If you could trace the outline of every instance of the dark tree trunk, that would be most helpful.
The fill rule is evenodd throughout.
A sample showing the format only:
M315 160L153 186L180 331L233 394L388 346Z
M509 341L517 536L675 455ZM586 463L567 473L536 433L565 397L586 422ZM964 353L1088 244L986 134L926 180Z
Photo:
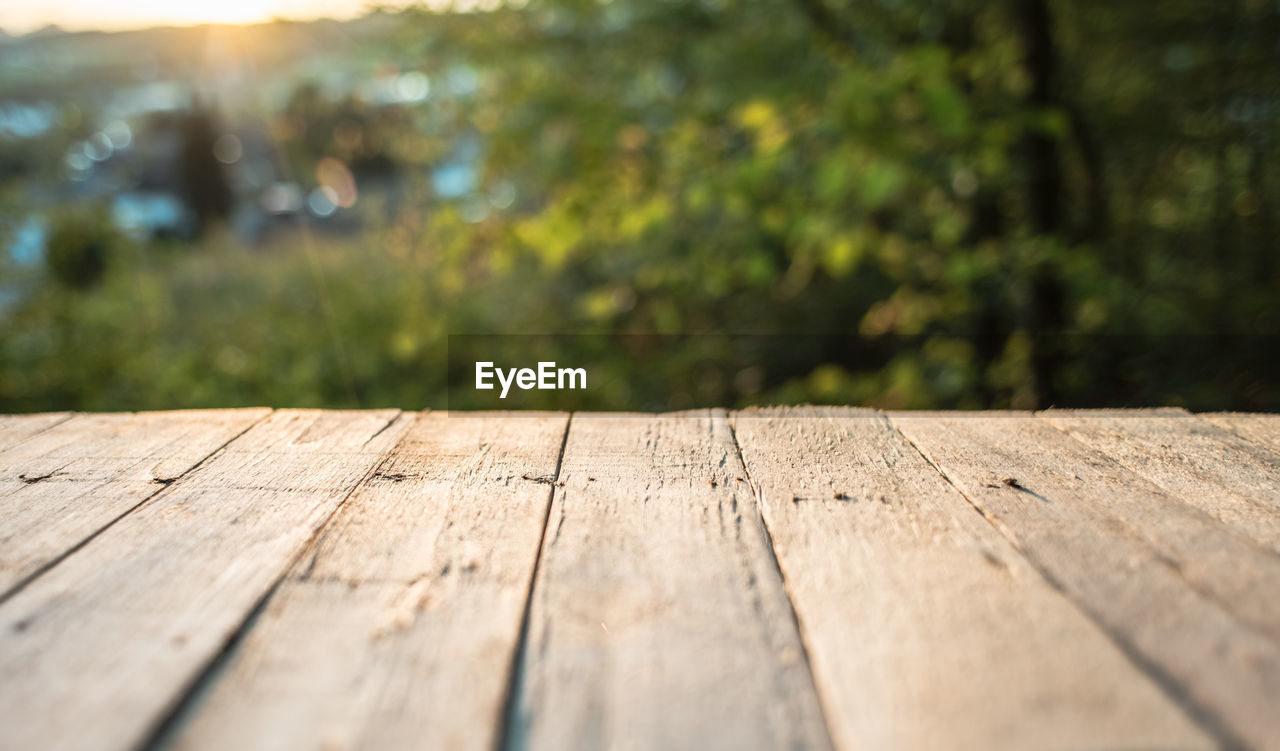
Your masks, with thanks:
M1031 367L1037 406L1044 407L1056 404L1059 396L1055 381L1063 360L1061 333L1065 323L1065 290L1055 268L1047 264L1039 264L1030 274L1027 326L1032 339ZM1026 137L1024 145L1027 173L1027 204L1032 227L1038 235L1058 235L1061 230L1061 198L1063 186L1063 173L1058 144L1048 133L1033 131ZM1032 82L1027 104L1036 109L1046 109L1056 105L1057 74L1051 15L1047 0L1015 0L1015 11L1024 49L1025 61Z

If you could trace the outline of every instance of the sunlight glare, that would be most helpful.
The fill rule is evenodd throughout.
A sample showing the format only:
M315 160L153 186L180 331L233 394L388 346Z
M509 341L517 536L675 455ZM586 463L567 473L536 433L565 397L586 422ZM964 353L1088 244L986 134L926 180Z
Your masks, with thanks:
M370 0L220 0L216 2L176 3L171 0L48 0L40 3L0 3L0 27L11 33L24 33L52 24L67 30L113 30L136 29L160 26L186 26L202 24L247 24L265 22L278 18L305 19L324 17L349 18L361 14L371 6Z

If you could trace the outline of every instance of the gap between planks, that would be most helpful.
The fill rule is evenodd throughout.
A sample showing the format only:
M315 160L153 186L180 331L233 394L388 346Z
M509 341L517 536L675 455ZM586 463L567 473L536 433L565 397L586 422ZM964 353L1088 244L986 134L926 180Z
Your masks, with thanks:
M0 442L0 471L9 476L0 481L0 507L6 522L0 538L0 605L37 578L223 450L228 445L271 414L269 409L137 413L69 414L21 434L22 442ZM124 457L118 455L121 441L128 441Z
M398 435L385 429L400 418L398 411L328 412L290 410L275 413L110 528L0 606L0 707L25 721L0 724L0 746L53 748L128 747L144 741L275 582L310 538ZM53 709L78 718L79 733L51 716ZM122 681L134 686L126 693L106 689ZM156 628L137 629L137 619Z
M704 410L662 415L576 414L553 502L530 611L524 678L515 688L517 711L509 745L518 748L601 748L632 744L668 748L827 748L831 744L789 600L767 547L763 527L723 410Z
M1276 589L1277 559L1240 538L1232 541L1222 522L1199 507L1213 499L1187 498L1184 490L1158 488L1117 461L1043 418L1025 413L892 413L891 420L924 457L964 494L969 503L1025 554L1046 579L1058 587L1175 700L1226 748L1273 748L1280 742L1280 730L1271 707L1280 699L1280 658L1274 642L1263 634L1276 631L1275 613L1249 588L1231 587L1232 560L1196 560L1197 545L1208 539L1240 554L1260 571L1248 572L1267 590ZM1042 464L1045 452L1053 456L1053 467ZM999 480L1004 472L1012 473L1011 484Z
M527 607L536 551L543 537L556 468L566 439L567 414L505 420L434 414L420 416L326 525L282 581L207 684L153 746L186 749L305 747L412 747L492 749L500 742L504 698L510 689L523 614ZM288 666L309 665L302 674Z
M146 739L137 746L144 751L149 751L171 747L230 665L237 649L259 621L267 607L288 577L289 571L297 567L300 562L312 555L315 547L327 532L329 525L353 495L378 471L386 457L373 462L365 474L315 530L310 539L279 577L253 606L243 620L204 668L179 693L179 697L163 717L156 723ZM415 420L423 414L411 415L401 412L370 436L364 443L371 442L402 419ZM388 454L394 449L394 445L387 450Z
M1074 600L1051 586L946 480L884 416L869 410L775 410L740 412L734 418L738 441L762 501L762 509L810 654L833 734L841 748L917 748L1133 747L1206 748L1216 745L1189 722L1184 712L1085 615Z
M757 522L764 539L770 562L781 584L788 602L792 625L797 634L801 658L808 669L817 699L817 705L833 747L840 749L840 737L833 727L832 721L833 715L832 702L813 677L814 667L808 636L797 611L794 593L778 558L777 548L763 508L763 493L744 455L735 425L736 413L728 413L726 421L738 462L755 499L759 510Z
M551 504L549 498L544 515L535 558L525 597L517 644L510 666L502 703L502 714L495 748L499 751L514 750L519 748L516 735L519 719L519 687L525 679L523 665L527 657L529 632L533 594L542 560L548 526L551 514ZM573 413L567 417L557 458L553 482L549 493L554 494L555 484L559 482L564 460L564 455L573 422Z

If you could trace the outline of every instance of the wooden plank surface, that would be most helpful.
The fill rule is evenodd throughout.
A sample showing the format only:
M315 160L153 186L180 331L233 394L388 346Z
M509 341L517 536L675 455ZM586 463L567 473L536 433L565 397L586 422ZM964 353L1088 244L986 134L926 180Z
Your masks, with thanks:
M805 408L734 415L707 411L662 415L402 415L397 412L264 411L0 416L0 592L0 707L0 749L453 748L1143 748L1280 748L1280 554L1276 548L1280 416L1073 412L888 415Z
M269 589L278 581L316 532L401 434L406 421L394 410L366 412L283 411L275 413L58 564L0 606L0 749L91 749L132 747L146 740Z
M1048 582L880 415L866 410L788 410L738 413L733 422L750 478L761 497L764 514L801 626L837 745L844 749L1212 748L1215 744L1075 606Z
M72 413L66 412L59 413L45 413L22 415L0 415L0 453L25 441L32 436L70 418Z
M1220 426L1178 410L1052 411L1040 415L1052 424L1152 482L1172 492L1181 502L1200 508L1240 533L1275 551L1280 551L1280 456ZM1280 597L1275 606L1280 614Z
M1074 474L1066 497L1079 498L1078 506L1092 510L1094 519L1118 519L1135 536L1145 541L1198 592L1218 603L1235 617L1280 645L1280 560L1262 532L1268 519L1280 518L1252 499L1266 499L1267 475L1275 471L1262 465L1271 459L1265 450L1243 444L1244 440L1181 412L1126 411L1122 412L1044 413L1042 418L1084 445L1065 441L1031 422L1027 430L1057 468ZM1250 516L1258 525L1252 532L1240 522ZM1110 463L1099 465L1095 459L1100 452ZM1130 472L1115 472L1116 464ZM1262 593L1276 593L1276 597L1258 596ZM1130 471L1149 482L1140 482Z
M723 412L659 416L575 415L570 428L531 605L529 633L517 680L509 747L540 749L599 748L725 749L828 747L829 740L787 599L763 534L760 519Z
M178 730L175 747L189 749L371 748L490 750L496 745L528 593L568 421L567 415L490 416L429 414L418 418L373 475L346 503L316 544L278 589L209 692L190 707L191 721Z
M1196 562L1184 554L1193 543L1180 537L1198 531L1209 533L1217 519L1187 513L1191 509L1097 451L1091 450L1039 418L1019 414L972 414L892 415L892 421L951 482L1042 571L1104 629L1225 745L1265 749L1280 748L1280 655L1274 642L1229 612L1221 592L1206 597L1182 566ZM1271 597L1269 589L1254 590L1252 598ZM1173 540L1188 546L1177 551L1168 545Z
M0 562L0 601L11 594L21 583L165 487L270 413L267 409L79 415L31 435L27 440L0 454Z
M1231 431L1252 442L1280 455L1280 414L1216 413L1208 413L1197 416Z

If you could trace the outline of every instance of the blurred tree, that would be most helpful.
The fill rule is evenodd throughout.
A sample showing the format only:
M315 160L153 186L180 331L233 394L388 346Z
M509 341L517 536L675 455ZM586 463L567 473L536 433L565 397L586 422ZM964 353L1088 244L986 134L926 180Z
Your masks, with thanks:
M226 220L230 215L233 204L233 198L229 182L223 165L215 156L214 147L220 133L212 113L198 105L181 120L180 185L181 193L195 216L197 224L197 232L205 232L215 223Z

